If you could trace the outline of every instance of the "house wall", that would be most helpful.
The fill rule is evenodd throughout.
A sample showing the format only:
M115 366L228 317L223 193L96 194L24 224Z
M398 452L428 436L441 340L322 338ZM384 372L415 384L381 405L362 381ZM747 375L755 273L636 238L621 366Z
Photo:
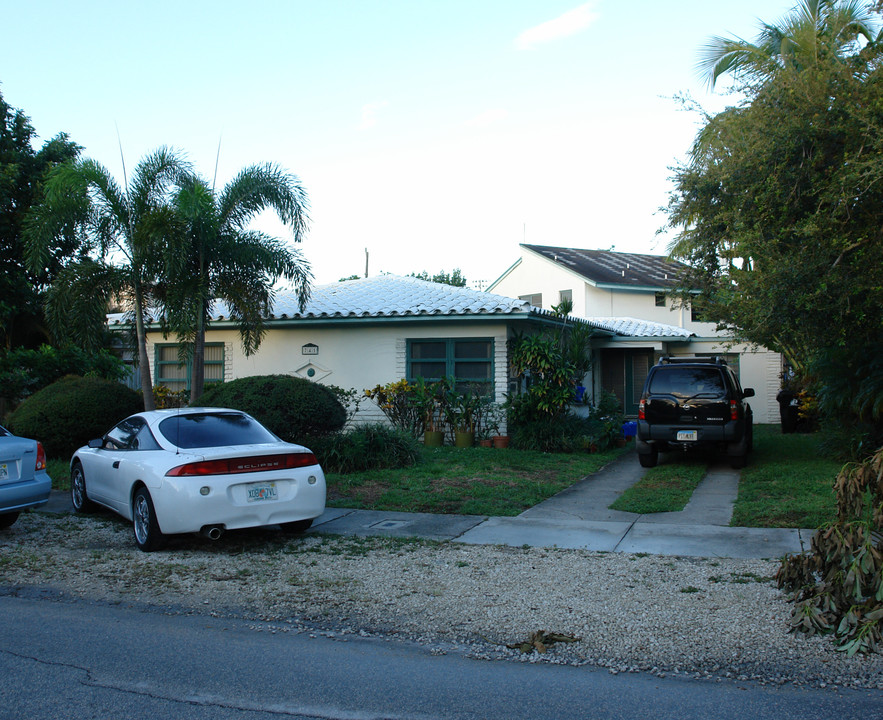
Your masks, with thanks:
M594 345L596 351L603 347L640 349L652 348L658 357L662 355L694 355L698 353L738 353L740 357L740 374L743 387L754 387L757 397L750 401L757 423L779 423L779 410L775 398L780 386L781 358L779 354L745 345L725 346L726 334L716 331L714 323L692 322L689 308L676 308L671 298L666 298L666 307L656 307L654 290L600 288L588 282L586 278L523 248L521 262L513 268L493 287L492 292L511 297L541 292L545 310L559 302L559 290L572 290L574 303L573 314L582 317L631 317L685 328L697 335L688 342L675 342L660 338L610 343L599 342ZM594 366L588 386L593 388L597 396L603 386L597 351Z
M257 353L247 358L242 351L238 332L232 329L209 329L205 341L211 343L223 342L225 346L225 381L256 375L287 374L330 385L361 391L402 379L406 376L407 339L448 338L492 338L494 342L494 382L496 401L502 403L505 399L508 377L507 342L508 329L505 323L473 324L455 321L451 322L438 322L422 325L406 323L371 324L364 327L345 325L340 327L312 326L270 328ZM357 419L361 422L383 421L384 417L374 402L366 398L361 404ZM155 357L154 343L171 342L152 332L148 337L148 350L153 378ZM317 347L316 354L303 354L306 345Z
M714 323L692 321L690 308L677 307L672 298L666 298L666 307L657 307L655 303L656 290L624 289L601 288L586 281L584 277L523 248L521 262L503 277L492 289L493 293L515 298L530 294L542 294L542 308L549 310L559 303L560 291L571 290L574 305L573 314L580 317L631 317L685 328L703 337L718 335Z

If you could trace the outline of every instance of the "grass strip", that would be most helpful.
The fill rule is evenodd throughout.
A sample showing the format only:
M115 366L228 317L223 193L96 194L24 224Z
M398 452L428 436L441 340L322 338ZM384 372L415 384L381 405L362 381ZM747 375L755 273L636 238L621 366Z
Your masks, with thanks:
M822 457L818 451L819 435L782 434L778 425L755 426L754 449L750 457L748 466L742 472L731 525L742 527L816 528L834 519L836 512L836 498L832 488L843 463Z
M707 472L707 464L704 459L687 458L679 461L663 464L647 470L642 479L623 493L609 508L616 510L643 514L665 512L675 512L683 510L696 488Z
M390 511L442 513L497 516L515 516L596 471L627 450L617 448L595 454L556 454L508 449L504 450L475 447L467 449L443 448L423 448L421 461L409 468L346 474L327 474L328 506Z

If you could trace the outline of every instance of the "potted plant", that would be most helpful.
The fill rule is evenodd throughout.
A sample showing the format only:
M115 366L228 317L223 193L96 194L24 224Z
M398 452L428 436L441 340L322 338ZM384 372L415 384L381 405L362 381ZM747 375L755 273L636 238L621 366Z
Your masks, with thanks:
M454 443L456 447L471 447L474 443L476 431L476 419L480 412L480 408L483 398L470 392L461 393L451 390L447 395L447 401L445 409L448 422L454 433Z
M424 436L424 445L428 447L442 447L444 439L444 402L446 387L444 382L428 383L422 378L418 378L414 387L415 402L419 410L423 422Z

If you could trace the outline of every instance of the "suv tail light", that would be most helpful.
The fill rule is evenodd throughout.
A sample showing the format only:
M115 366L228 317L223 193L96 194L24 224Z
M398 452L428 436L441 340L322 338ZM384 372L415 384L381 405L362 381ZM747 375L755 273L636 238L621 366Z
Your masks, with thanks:
M318 464L316 456L312 453L290 453L286 454L211 460L189 463L172 468L166 472L166 476L180 477L191 476L227 475L306 467Z
M35 467L35 471L46 470L46 454L42 443L38 441L37 444L37 454Z
M738 403L734 400L730 400L730 416L731 420L735 421L739 419L739 410Z
M639 402L638 417L639 420L646 420L646 415L645 411L646 407L646 400L642 398Z

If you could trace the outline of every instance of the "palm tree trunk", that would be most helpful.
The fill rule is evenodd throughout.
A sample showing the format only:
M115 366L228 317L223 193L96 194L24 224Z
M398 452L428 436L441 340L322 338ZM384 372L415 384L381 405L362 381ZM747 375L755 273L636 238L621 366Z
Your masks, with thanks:
M138 347L140 376L145 411L155 410L155 404L147 350L143 308L143 297L140 283L136 278L134 287L136 338Z
M192 372L191 382L190 405L196 405L203 392L204 388L205 348L205 322L204 311L201 310L197 321L197 325L194 340L194 347L191 374Z

